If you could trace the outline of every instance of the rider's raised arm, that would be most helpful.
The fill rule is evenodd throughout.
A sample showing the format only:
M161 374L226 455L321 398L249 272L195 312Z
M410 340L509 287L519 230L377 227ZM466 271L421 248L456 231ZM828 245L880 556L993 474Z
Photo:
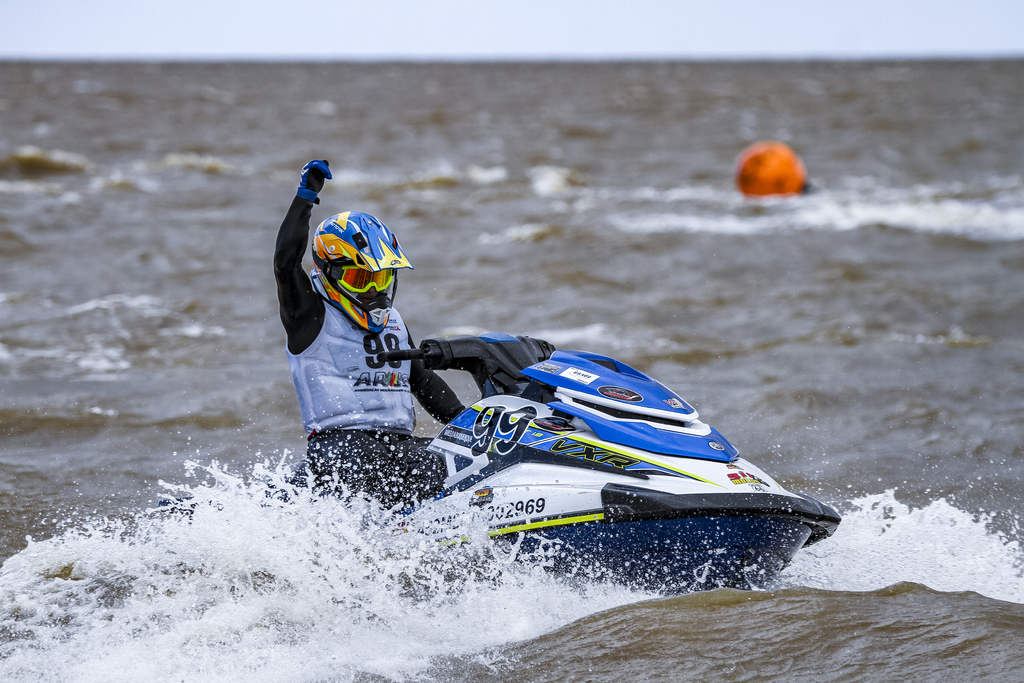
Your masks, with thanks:
M288 349L294 354L302 353L316 338L324 321L324 305L318 294L314 290L309 277L303 270L302 261L309 238L309 224L313 202L296 195L279 229L274 258L274 268L280 308L280 317L287 333Z
M310 162L302 169L297 193L279 230L275 249L274 266L282 322L286 330L289 350L296 355L309 347L319 334L324 320L324 305L302 268L302 259L309 242L309 223L313 204L320 203L317 194L322 189L325 179L332 178L327 161L315 160Z

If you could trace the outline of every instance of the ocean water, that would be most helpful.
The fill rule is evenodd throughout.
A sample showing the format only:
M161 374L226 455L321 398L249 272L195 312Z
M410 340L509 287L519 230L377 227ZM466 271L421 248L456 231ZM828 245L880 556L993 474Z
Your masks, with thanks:
M1024 474L1024 121L1024 65L1018 61L988 62L507 64L2 64L0 80L0 668L3 681L206 681L1021 680L1024 585L1020 487ZM786 486L834 505L845 517L834 537L800 552L775 583L757 591L714 590L672 597L596 582L570 582L516 562L467 521L468 545L438 549L371 510L312 500L268 507L255 478L301 456L305 445L286 362L270 263L276 232L304 162L326 157L335 171L313 219L356 207L376 214L398 234L416 270L403 274L397 303L416 337L496 330L615 356L673 387L742 452ZM816 191L790 199L744 200L732 187L733 162L744 146L760 139L784 139L803 157ZM154 509L157 498L185 489L200 501L191 520ZM465 401L474 397L468 377L446 373ZM418 434L440 428L422 413Z

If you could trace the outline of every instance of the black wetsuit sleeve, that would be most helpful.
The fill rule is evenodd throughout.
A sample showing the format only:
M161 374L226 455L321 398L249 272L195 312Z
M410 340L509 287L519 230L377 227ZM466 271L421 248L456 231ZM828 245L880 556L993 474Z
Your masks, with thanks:
M458 397L442 378L433 371L424 367L422 360L412 361L412 369L410 377L410 386L414 395L426 411L438 421L447 424L465 409Z
M297 354L309 347L321 331L325 315L324 302L313 288L310 278L302 269L302 259L309 241L309 224L313 202L299 197L295 197L279 229L274 256L274 268L280 308L280 317L286 331L288 348L291 353Z
M410 388L422 407L435 419L445 425L466 409L459 398L443 379L432 370L426 368L422 360L413 360L410 375ZM410 334L409 339L410 346L415 348L415 344Z

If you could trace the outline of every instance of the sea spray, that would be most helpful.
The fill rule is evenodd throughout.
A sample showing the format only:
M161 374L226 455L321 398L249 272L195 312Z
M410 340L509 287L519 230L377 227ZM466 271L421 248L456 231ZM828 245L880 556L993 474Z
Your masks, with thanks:
M182 500L176 507L156 508L122 520L102 519L29 547L6 561L0 575L0 617L5 625L0 653L4 680L138 681L143 679L268 680L348 680L358 672L404 677L428 666L435 657L467 654L537 636L588 614L645 597L616 586L571 587L532 563L523 565L489 542L486 527L480 520L456 519L452 535L466 542L441 544L420 530L430 521L413 515L400 518L358 498L348 502L314 496L304 489L288 489L287 503L267 494L264 468L250 483L215 464L192 469L205 480L198 484L171 487ZM286 485L276 469L278 492Z
M901 582L919 583L936 590L951 592L973 591L998 600L1024 603L1024 552L1019 541L988 529L991 515L983 513L975 515L956 508L942 497L917 510L897 501L892 489L852 501L853 511L845 512L843 521L834 536L797 554L778 581L784 586L806 586L831 590L872 591Z

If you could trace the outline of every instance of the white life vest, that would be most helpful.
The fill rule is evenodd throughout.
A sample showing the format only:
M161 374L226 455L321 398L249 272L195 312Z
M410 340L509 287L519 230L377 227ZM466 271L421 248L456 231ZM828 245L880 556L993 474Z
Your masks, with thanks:
M341 312L325 304L325 317L320 333L309 347L297 355L286 350L293 380L297 393L304 427L308 434L333 429L358 430L379 430L411 434L415 426L413 399L409 384L411 361L381 362L376 357L381 352L410 348L408 332L397 310L392 309L387 326L377 335L354 325Z

